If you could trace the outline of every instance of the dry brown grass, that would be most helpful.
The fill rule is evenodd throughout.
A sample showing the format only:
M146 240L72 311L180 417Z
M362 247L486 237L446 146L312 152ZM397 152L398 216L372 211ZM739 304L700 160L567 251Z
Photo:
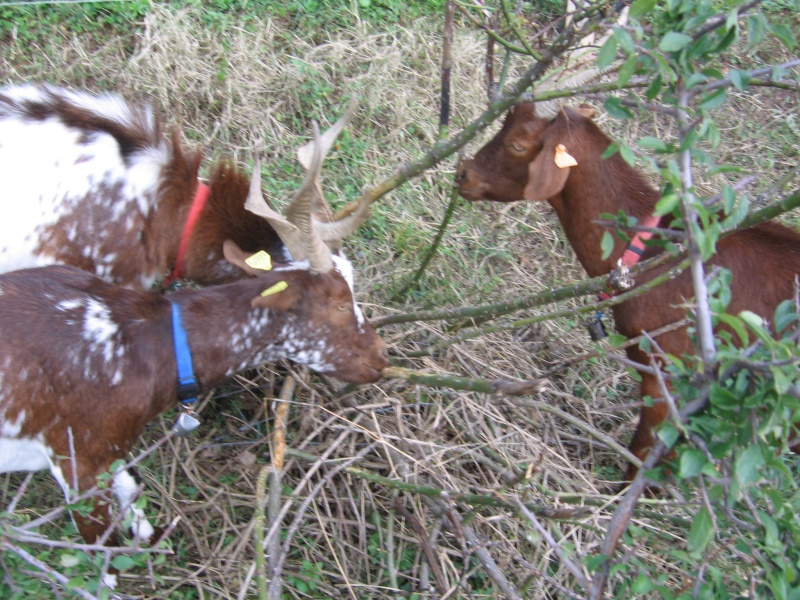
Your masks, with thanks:
M256 479L271 457L272 398L288 371L300 382L289 407L288 446L281 501L289 507L279 531L298 521L283 575L286 597L347 598L444 597L504 597L488 576L484 551L508 580L526 586L525 598L580 598L574 579L528 519L508 507L487 507L393 488L346 470L329 477L336 465L356 456L355 469L398 481L437 488L450 495L466 493L533 503L545 528L571 557L589 556L598 548L613 507L613 483L625 465L617 452L588 433L595 430L625 443L635 421L633 380L601 357L552 376L545 390L531 397L512 398L424 388L393 379L352 390L286 366L269 366L244 375L200 405L204 426L188 441L173 440L155 453L142 467L151 513L162 526L179 519L171 539L176 555L153 569L125 573L120 590L141 598L254 598ZM421 155L437 136L440 43L437 23L423 22L375 34L363 26L324 33L328 42L315 46L266 16L257 31L231 28L223 39L202 27L192 8L174 13L154 6L132 51L121 43L69 37L31 48L11 43L0 48L0 71L5 81L41 79L68 85L119 90L129 97L148 98L211 157L228 154L240 162L251 161L253 140L260 139L278 198L295 184L292 151L307 138L311 119L334 121L353 92L362 99L349 135L362 149L332 160L325 183L331 198L349 201L361 187L386 179L397 167ZM423 281L423 290L402 302L389 302L390 291L412 272L434 233L449 197L454 164L448 160L384 199L361 235L350 242L350 253L358 264L358 298L372 316L404 312L419 306L470 305L525 295L583 277L552 214L539 205L461 207L440 255ZM449 336L441 323L421 323L386 327L381 331L401 365L425 371L481 378L532 379L590 347L582 325L575 319L548 322L516 332L495 334L452 347L432 358L405 360L403 355ZM634 524L653 531L663 547L628 546L626 556L657 566L676 591L685 584L659 550L681 544L690 511L666 501L646 501ZM454 84L455 129L482 110L483 37L462 29L456 37ZM59 502L57 489L43 473L22 503L34 514ZM619 125L602 118L602 125L631 140L660 124ZM152 423L141 448L165 435L171 416ZM6 476L0 489L0 505L6 506L20 477ZM578 421L577 426L541 408L554 405ZM303 594L302 580L317 587Z

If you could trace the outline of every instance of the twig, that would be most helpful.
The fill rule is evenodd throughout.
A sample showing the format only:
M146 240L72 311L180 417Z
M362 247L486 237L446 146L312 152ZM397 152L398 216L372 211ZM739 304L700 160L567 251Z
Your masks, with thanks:
M412 358L416 357L429 356L454 344L491 333L516 329L540 322L553 319L593 312L624 302L632 298L643 295L659 285L673 278L688 266L688 261L684 260L669 270L645 283L605 301L572 309L551 312L536 316L488 326L464 330L446 339L431 345L426 349L405 353L405 356Z
M584 572L571 560L566 555L557 541L552 536L542 525L536 516L527 509L522 501L516 496L514 500L520 513L527 518L536 530L544 539L556 555L560 561L573 576L584 590L588 590L588 581Z
M436 254L443 238L445 232L460 201L458 190L454 187L451 193L451 198L439 227L436 235L413 277L399 290L392 296L391 300L398 300L407 294L412 286L416 286L427 268L429 264Z
M448 517L453 528L460 533L466 543L467 547L483 566L485 572L496 584L505 598L512 600L523 600L515 586L508 580L484 545L470 526L465 525L455 508L440 500L436 503Z
M608 290L606 274L521 298L497 303L468 307L422 311L384 317L371 320L373 326L380 327L385 325L409 322L480 318L485 321L518 311L559 301L594 294ZM673 259L667 252L643 262L631 269L630 273L633 278L651 269L660 266ZM602 306L610 306L620 302L617 297ZM600 305L592 305L596 308Z

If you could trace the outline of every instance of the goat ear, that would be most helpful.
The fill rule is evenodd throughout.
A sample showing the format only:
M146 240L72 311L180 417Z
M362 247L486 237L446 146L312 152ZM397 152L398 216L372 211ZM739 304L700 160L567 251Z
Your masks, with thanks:
M263 274L265 269L255 268L247 263L247 259L252 255L243 251L233 240L225 240L223 243L223 254L226 260L231 264L239 268L249 275L255 277Z
M569 167L559 167L556 162L557 152L556 148L560 145L546 139L542 149L528 167L528 182L523 193L523 199L528 200L548 200L557 194L563 189L569 174Z
M286 288L280 291L275 292L265 296L261 295L256 297L251 300L251 305L255 308L263 308L283 312L287 312L293 309L294 306L299 303L302 297L298 282L288 283Z
M579 114L587 118L592 119L597 114L594 108L587 104L582 103L575 109Z

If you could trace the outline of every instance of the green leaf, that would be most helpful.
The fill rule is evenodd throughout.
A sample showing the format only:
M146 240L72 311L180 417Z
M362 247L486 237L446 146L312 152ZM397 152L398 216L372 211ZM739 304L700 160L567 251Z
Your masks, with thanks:
M627 341L627 337L621 334L615 333L610 333L606 339L608 343L611 347L618 348Z
M120 570L126 570L136 566L136 562L130 557L125 555L119 554L112 559L111 564L116 568Z
M666 152L669 148L666 143L658 138L651 136L645 136L638 140L638 145L644 148L649 148L654 150L657 152Z
M663 86L663 78L659 73L653 80L649 86L646 92L646 98L650 101L654 100L657 96L661 90Z
M748 310L745 310L740 312L738 316L748 325L753 329L759 329L763 327L764 321L760 316L753 312Z
M734 86L740 91L742 91L748 86L750 79L749 75L745 72L738 70L731 70L728 74L731 81Z
M601 252L602 260L606 260L610 255L613 250L614 246L614 241L613 237L609 231L604 231L601 240Z
M707 457L698 449L690 448L681 454L680 459L679 476L684 479L697 476L701 471L708 461Z
M687 547L689 551L695 553L703 551L713 539L715 532L713 520L707 508L704 507L699 510L692 523L691 529L687 541Z
M62 554L60 557L60 562L62 567L67 568L76 567L80 562L80 558L73 554Z
M638 18L646 15L654 9L656 5L656 0L635 0L631 5L629 13L629 16L633 18Z
M753 48L761 43L766 38L766 21L763 14L758 13L747 16L748 32L748 47Z
M614 96L610 96L604 101L604 106L609 115L616 119L625 120L630 118L634 115L628 108L623 106L620 98Z
M630 56L623 64L618 73L617 81L620 86L625 86L636 71L638 63L638 56Z
M726 325L734 331L739 338L742 345L746 345L749 338L746 328L744 327L740 318L727 314L718 315L722 323Z
M751 445L737 457L734 468L735 477L742 486L756 482L761 479L760 469L764 466L765 462L761 448L756 445Z
M773 377L773 381L775 389L779 394L785 394L792 385L791 381L782 370L778 367L772 367L771 372Z
M727 90L723 88L723 89L716 90L704 98L699 105L699 109L704 110L710 110L717 108L725 103L727 99Z
M599 50L597 61L597 65L598 69L603 70L612 65L616 58L617 54L618 41L615 36L610 36Z
M794 49L796 42L793 32L789 25L785 23L768 23L767 27L770 33L779 39L791 53Z
M630 589L631 593L636 594L646 594L653 590L653 581L651 577L641 572L633 583Z
M627 145L621 144L620 147L620 154L623 159L626 163L632 167L635 167L636 159L635 154L631 148Z
M692 37L682 33L671 31L666 34L662 39L659 45L659 49L664 52L676 52L681 50L687 46L692 42Z
M615 155L619 150L619 145L612 142L606 149L601 156L601 159L607 159Z
M658 430L658 437L664 442L667 447L671 448L679 438L680 432L674 425L666 421Z
M596 571L599 567L608 562L609 557L602 554L596 555L591 555L586 558L584 562L586 566L590 573Z
M615 27L613 36L617 39L619 47L625 54L629 55L634 54L636 49L634 39L627 30L619 27Z
M668 214L672 213L675 208L680 204L680 198L674 193L672 194L668 194L661 198L657 203L654 210L654 215L659 217Z
M747 216L749 209L749 201L744 195L733 211L729 213L727 217L722 221L721 226L724 228L734 228Z

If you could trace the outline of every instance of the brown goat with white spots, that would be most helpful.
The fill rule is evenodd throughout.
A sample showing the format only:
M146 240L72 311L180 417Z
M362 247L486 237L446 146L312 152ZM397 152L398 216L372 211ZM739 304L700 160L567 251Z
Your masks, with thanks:
M607 159L600 158L612 141L592 122L593 110L585 108L563 109L553 120L537 117L533 103L515 106L507 116L500 131L470 160L464 163L458 175L457 184L460 194L467 199L506 202L521 200L547 200L553 208L579 261L589 275L595 277L610 273L625 251L627 242L616 237L613 251L606 259L601 256L601 238L606 228L598 223L603 213L616 214L621 211L642 221L652 215L660 195L639 172L630 166L617 154ZM769 222L731 234L717 242L717 253L709 262L732 271L730 314L750 310L770 320L779 302L793 297L795 277L800 273L800 234L778 223ZM646 294L614 306L613 313L617 331L630 338L659 329L683 318L685 304L695 296L689 273L685 272ZM656 402L651 406L644 406L630 448L637 457L644 458L653 444L652 429L666 418L667 408L665 402ZM663 352L678 356L694 351L685 328L657 336L657 341ZM641 395L657 399L662 396L655 376L642 372ZM628 358L638 363L649 365L648 355L636 346L627 349ZM554 162L559 150L571 156L577 165L560 168ZM669 267L661 267L639 277L636 284L645 283ZM642 258L646 260L661 252L657 247L648 247ZM666 215L657 226L667 228L672 217ZM637 470L631 466L626 477L630 480Z
M202 153L184 149L176 132L170 137L163 135L161 123L148 104L130 102L115 94L98 95L46 85L0 86L0 178L5 186L0 201L0 272L50 264L69 264L93 273L110 282L134 289L148 289L169 274L205 285L229 282L243 276L223 258L222 243L229 238L246 251L264 250L280 261L302 260L303 256L294 256L267 220L244 209L251 180L225 160L211 167L207 186L197 180ZM325 223L317 223L325 240L336 250L333 239L324 232ZM322 221L327 219L327 204L315 208ZM182 240L185 250L179 259Z

